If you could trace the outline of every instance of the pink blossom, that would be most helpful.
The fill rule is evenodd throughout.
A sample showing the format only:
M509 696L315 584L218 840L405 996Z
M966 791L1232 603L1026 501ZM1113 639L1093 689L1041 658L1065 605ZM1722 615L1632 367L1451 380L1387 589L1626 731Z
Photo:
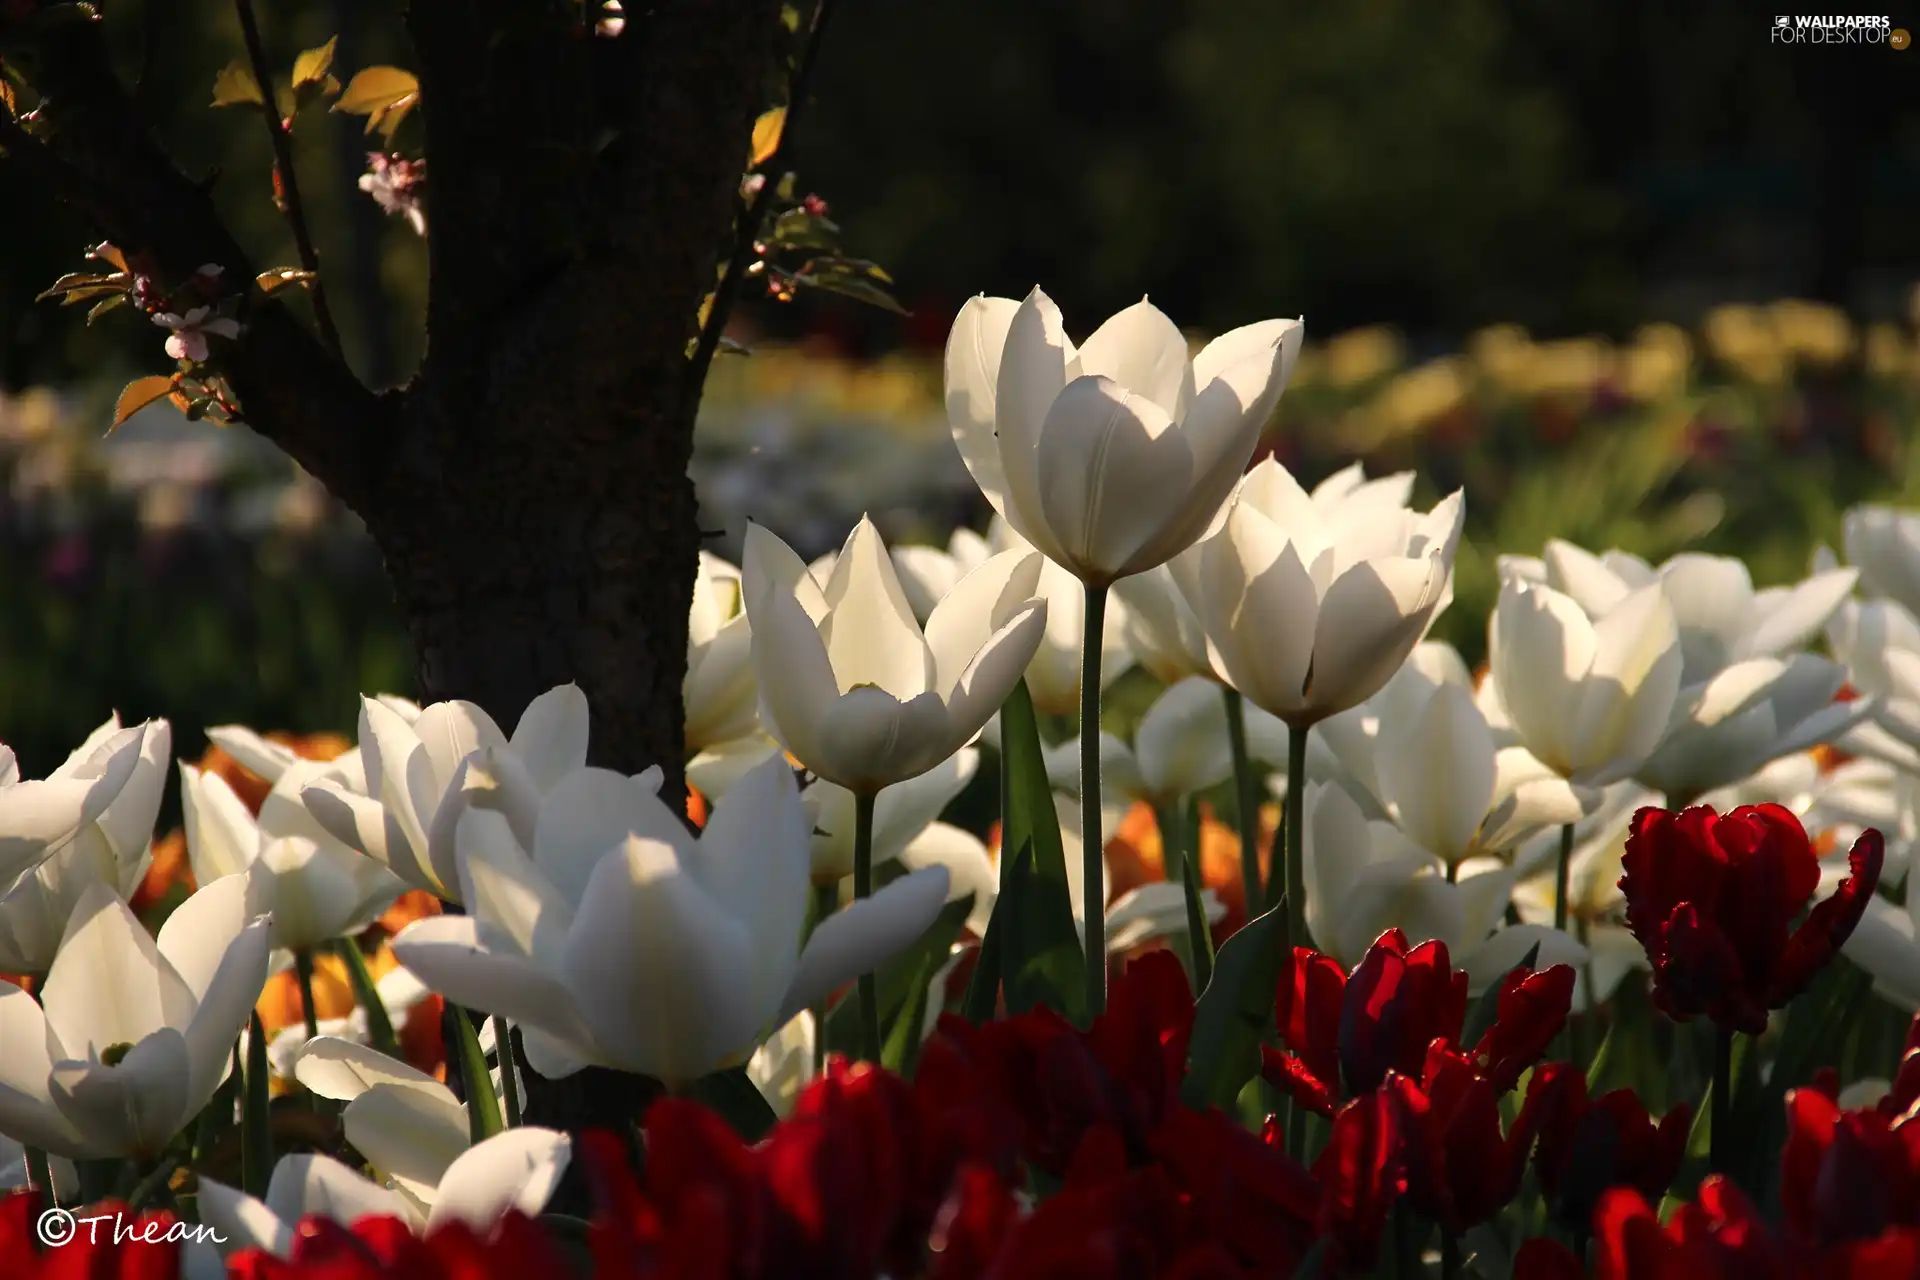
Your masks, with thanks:
M424 236L428 233L424 205L427 176L426 161L409 159L397 154L368 153L368 171L357 180L359 188L370 195L386 213L406 217L416 234Z
M237 337L241 329L236 321L225 317L209 319L210 307L194 307L183 315L171 312L161 312L152 317L153 322L172 331L164 346L168 354L175 359L198 363L205 361L208 355L207 333L229 338Z

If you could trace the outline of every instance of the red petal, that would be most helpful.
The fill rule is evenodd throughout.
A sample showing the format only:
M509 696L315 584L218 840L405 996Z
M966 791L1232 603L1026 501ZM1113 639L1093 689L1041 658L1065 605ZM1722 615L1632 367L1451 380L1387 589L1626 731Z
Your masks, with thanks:
M1782 1007L1798 995L1855 930L1879 881L1884 859L1884 841L1878 830L1868 829L1858 838L1849 854L1850 875L1832 895L1817 905L1793 935L1774 966L1766 1000L1770 1007Z

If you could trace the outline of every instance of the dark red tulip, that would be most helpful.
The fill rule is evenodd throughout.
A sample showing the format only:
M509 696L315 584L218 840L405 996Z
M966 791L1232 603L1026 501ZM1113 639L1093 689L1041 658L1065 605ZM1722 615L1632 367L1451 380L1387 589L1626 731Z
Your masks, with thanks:
M1853 931L1878 883L1885 844L1877 830L1865 831L1849 853L1850 877L1795 930L1792 925L1819 886L1819 859L1797 817L1779 805L1741 806L1722 816L1706 805L1676 812L1648 807L1634 815L1620 886L1627 903L1627 923L1645 949L1653 970L1655 1004L1678 1021L1704 1014L1728 1030L1757 1034L1765 1029L1768 1010L1783 1006L1803 989Z
M1683 1101L1656 1124L1634 1091L1622 1089L1590 1098L1584 1074L1566 1063L1551 1063L1534 1072L1526 1096L1540 1107L1539 1133L1534 1158L1541 1185L1563 1226L1586 1227L1601 1193L1615 1186L1629 1186L1657 1203L1672 1182L1684 1156L1692 1110Z
M1787 1094L1788 1134L1781 1156L1781 1203L1790 1225L1800 1237L1821 1247L1872 1239L1891 1227L1920 1227L1920 1122L1904 1122L1879 1108L1842 1111L1831 1097L1815 1089L1798 1089Z
M1418 1080L1395 1074L1388 1079L1401 1105L1407 1172L1407 1198L1413 1207L1455 1235L1490 1218L1509 1202L1518 1189L1540 1116L1540 1098L1529 1096L1511 1130L1503 1130L1498 1091L1469 1058L1436 1039L1430 1047L1425 1067Z
M1388 1090L1377 1090L1344 1106L1334 1119L1328 1143L1314 1164L1313 1175L1321 1190L1317 1229L1328 1245L1329 1271L1363 1273L1373 1266L1391 1210L1406 1189L1407 1181L1399 1104Z
M1287 962L1276 991L1275 1021L1288 1051L1263 1048L1264 1077L1308 1109L1330 1117L1343 1099L1363 1096L1379 1086L1390 1071L1417 1078L1423 1070L1429 1045L1437 1039L1458 1050L1468 1004L1468 975L1452 970L1446 944L1433 940L1410 949L1405 935L1395 928L1382 935L1348 978L1332 958L1298 947ZM1538 1061L1566 1021L1576 974L1563 964L1538 972L1515 971L1502 978L1497 1019L1468 1054L1500 1093L1512 1089L1524 1071Z
M1587 1273L1584 1263L1565 1245L1556 1240L1543 1237L1536 1237L1525 1240L1515 1254L1513 1261L1512 1280L1587 1280Z

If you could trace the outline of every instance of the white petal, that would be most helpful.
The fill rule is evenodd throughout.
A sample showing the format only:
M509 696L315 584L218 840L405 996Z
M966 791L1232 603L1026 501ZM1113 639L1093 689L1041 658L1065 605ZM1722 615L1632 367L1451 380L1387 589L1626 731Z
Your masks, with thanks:
M488 1231L510 1210L533 1216L542 1212L569 1164L573 1150L567 1134L530 1125L507 1130L468 1150L449 1167L439 1186L427 1224L429 1232L450 1221L462 1221L478 1232Z

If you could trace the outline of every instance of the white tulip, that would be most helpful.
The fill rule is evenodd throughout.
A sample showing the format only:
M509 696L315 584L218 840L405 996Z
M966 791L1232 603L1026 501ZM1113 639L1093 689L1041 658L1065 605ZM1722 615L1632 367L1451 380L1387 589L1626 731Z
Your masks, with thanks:
M1632 775L1664 737L1679 690L1683 662L1677 624L1663 587L1657 582L1632 590L1603 613L1592 617L1571 597L1547 586L1511 577L1504 582L1490 627L1490 676L1512 728L1533 755L1559 775L1581 785L1598 786Z
M1085 625L1085 587L1072 573L1049 560L1043 560L1034 594L1047 602L1047 616L1043 639L1024 676L1037 713L1044 715L1068 715L1078 711L1082 673L1081 650ZM1127 613L1124 605L1110 598L1104 614L1100 677L1101 689L1106 689L1133 665L1132 653L1126 641ZM1037 550L1002 517L996 516L989 527L988 544L994 553L1016 552L1031 553Z
M1682 657L1681 683L1673 717L1659 745L1635 772L1642 782L1682 806L1704 792L1737 781L1772 760L1839 737L1874 710L1871 702L1836 703L1833 698L1846 678L1838 664L1796 652L1831 619L1855 584L1854 569L1820 571L1796 586L1754 592L1745 564L1736 559L1689 553L1674 556L1657 569L1623 552L1599 557L1557 539L1548 543L1543 562L1546 583L1572 597L1590 617L1605 613L1638 588L1661 582L1675 618Z
M38 1001L11 983L0 982L0 1132L33 1146L74 1159L112 1157L154 1160L205 1105L228 1074L231 1051L266 981L269 920L247 917L245 878L228 877L201 888L171 914L155 940L108 885L95 881L82 892Z
M89 794L105 801L94 817L30 871L20 875L0 898L0 970L41 974L50 968L64 931L87 887L100 882L124 899L137 890L151 864L151 836L164 791L171 743L170 725L158 719L122 730L117 715L94 732L48 780L85 782ZM136 753L127 772L128 751Z
M1855 929L1841 947L1842 954L1873 976L1875 990L1895 1005L1909 1011L1920 1011L1920 928L1920 876L1908 874L1902 900L1899 904L1877 894L1868 896L1866 910ZM1824 870L1820 892L1825 893L1846 874L1844 866Z
M699 555L690 614L687 671L683 683L686 752L690 757L719 743L746 736L757 728L757 690L754 680L749 623L742 604L739 569L703 550Z
M0 883L9 883L42 863L52 852L69 844L82 829L95 825L127 788L140 764L145 728L134 728L103 737L98 731L46 780L20 780L17 760L12 750L0 743Z
M1583 962L1588 954L1575 940L1555 930L1528 924L1503 927L1504 912L1516 878L1514 870L1482 858L1461 868L1457 883L1448 880L1441 860L1414 845L1390 822L1368 820L1341 785L1310 784L1306 791L1302 874L1306 888L1305 920L1313 945L1351 970L1382 933L1397 926L1415 944L1435 938L1447 944L1455 968L1467 971L1473 990L1485 989L1518 964L1537 942L1540 946L1539 965Z
M546 1205L571 1159L571 1139L564 1133L533 1126L511 1128L461 1152L439 1170L428 1187L427 1210L401 1189L382 1187L327 1155L300 1153L283 1156L275 1167L264 1201L204 1176L198 1180L198 1207L202 1223L213 1228L215 1245L190 1243L182 1253L186 1280L224 1276L224 1255L257 1248L284 1260L292 1257L296 1226L307 1217L325 1218L347 1227L366 1217L394 1217L408 1223L417 1234L427 1235L449 1222L462 1222L484 1238L509 1211L536 1216ZM412 1135L398 1129L380 1133L383 1148L420 1133L417 1122ZM417 1163L425 1153L410 1149L398 1154L401 1159ZM396 1118L402 1124L420 1119L403 1111ZM378 1160L353 1138L356 1147L378 1166Z
M326 777L340 777L329 765L304 760L286 767L263 801L257 820L222 777L180 762L182 807L190 863L197 883L208 883L225 875L242 874L249 878L249 903L255 914L272 914L274 947L308 951L332 939L356 934L380 915L407 887L389 871L324 831L298 798L303 788Z
M893 859L934 820L971 780L979 766L979 751L965 747L924 774L881 790L875 799L871 847L874 867ZM812 821L812 879L815 885L834 885L854 874L855 798L852 791L821 778L809 784L801 795Z
M1024 302L982 296L968 302L955 320L946 351L946 405L956 444L976 483L997 512L1049 559L1094 586L1106 585L1168 561L1200 537L1244 470L1297 360L1304 329L1298 321L1271 320L1230 331L1189 360L1186 341L1170 320L1144 300L1109 319L1078 349L1068 338L1057 306L1037 287Z
M467 1107L440 1081L362 1045L342 1039L319 1038L309 1043L293 1064L295 1077L313 1094L345 1104L340 1116L348 1142L378 1170L406 1206L400 1215L425 1232L454 1217L485 1233L508 1208L539 1214L570 1160L571 1146L565 1135L535 1126L518 1127L473 1146ZM535 1135L518 1143L501 1143L500 1138L521 1133Z
M777 1117L784 1118L791 1113L800 1093L815 1077L817 1030L811 1011L802 1010L790 1019L753 1053L746 1066L747 1074Z
M1457 492L1424 516L1402 510L1356 525L1327 524L1286 470L1270 458L1256 467L1236 494L1217 531L1173 565L1174 575L1204 629L1216 675L1265 711L1295 726L1306 726L1353 707L1379 690L1407 658L1447 599L1465 504Z
M945 549L915 544L895 544L889 552L904 597L915 619L924 626L937 604L951 592L961 579L985 562L997 548L990 547L987 539L970 529L960 528L953 532ZM839 553L835 551L824 554L809 564L809 571L818 582L826 582L832 575Z
M770 757L783 755L779 743L761 731L711 746L688 761L686 771L688 785L698 791L710 804L723 798L747 773Z
M1865 503L1848 510L1843 517L1843 544L1848 561L1859 569L1861 587L1870 595L1894 601L1912 613L1920 613L1920 513Z
M381 699L362 698L359 736L368 787L364 795L326 778L303 787L299 796L321 829L384 865L407 884L456 902L459 882L452 839L459 817L477 798L505 813L523 839L529 839L540 800L568 775L584 767L588 746L588 704L578 687L568 683L535 698L523 713L510 740L483 709L467 701L433 703L411 722Z
M543 806L531 855L522 849L503 815L476 807L461 817L457 833L460 875L470 916L436 916L410 924L392 943L399 961L454 1003L508 1017L520 1028L529 1066L553 1079L596 1064L653 1076L675 1087L747 1058L769 1031L916 941L939 914L949 881L941 868L910 874L824 920L800 946L811 875L810 829L790 767L771 759L755 770L717 807L697 840L657 797L608 771L586 770Z
M864 517L849 538L824 588L785 543L759 526L748 526L744 573L764 722L792 756L817 775L863 795L924 773L970 742L1011 691L1034 656L1045 630L1047 605L1033 596L1042 560L1035 553L994 556L970 574L935 608L924 632L912 616L877 531Z
M0 1194L26 1190L35 1184L28 1165L26 1145L0 1134ZM49 1157L49 1168L57 1201L63 1204L77 1202L79 1191L77 1167L73 1161L63 1157Z

